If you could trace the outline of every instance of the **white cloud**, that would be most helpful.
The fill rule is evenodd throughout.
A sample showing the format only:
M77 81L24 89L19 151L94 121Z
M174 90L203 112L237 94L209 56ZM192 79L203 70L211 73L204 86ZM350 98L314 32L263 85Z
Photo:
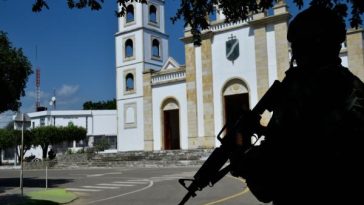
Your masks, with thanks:
M56 100L57 109L61 108L62 109L73 109L77 107L78 110L79 105L78 105L80 101L80 97L78 95L74 95L79 91L79 85L71 85L63 84L60 88L56 90Z
M80 86L79 85L75 85L63 84L63 85L56 89L56 109L79 109L81 100L80 96L78 95ZM26 92L26 96L22 98L22 104L21 111L24 112L34 112L35 110L36 92L33 90L27 90ZM40 91L40 95L41 105L47 107L48 109L52 109L52 106L48 105L53 95L53 91L51 92Z
M73 98L69 98L62 100L64 99L62 99L58 101L57 102L58 105L65 105L70 106L81 101L82 100L78 97L71 97Z
M33 91L28 91L30 90L26 91L26 95L22 98L21 103L22 101L21 111L26 113L35 111L36 101L36 92L32 90ZM47 107L51 98L51 94L47 92L41 91L40 92L40 105L43 106Z
M36 92L34 91L27 91L26 93L26 97L28 97L36 99ZM50 94L48 93L46 93L42 91L40 91L40 96L41 100L43 98L49 98Z
M56 95L59 96L64 96L64 97L73 95L74 94L79 90L79 85L69 85L63 84L61 88L57 90Z

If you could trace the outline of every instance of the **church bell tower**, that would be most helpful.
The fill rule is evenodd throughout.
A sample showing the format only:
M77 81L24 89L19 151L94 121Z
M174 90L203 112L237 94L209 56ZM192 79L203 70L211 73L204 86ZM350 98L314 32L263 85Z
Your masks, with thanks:
M143 4L134 2L128 2L125 16L118 19L118 31L115 35L116 59L116 86L117 114L118 120L117 124L118 146L118 151L141 150L145 150L144 139L144 119L145 121L144 110L145 86L143 86L143 73L153 70L160 70L169 55L168 50L168 35L165 34L165 23L164 0L149 0L147 4Z

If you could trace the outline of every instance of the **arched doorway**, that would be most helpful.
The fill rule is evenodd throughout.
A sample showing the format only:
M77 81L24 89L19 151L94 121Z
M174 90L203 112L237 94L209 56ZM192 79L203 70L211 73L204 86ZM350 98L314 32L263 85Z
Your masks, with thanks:
M244 111L248 111L250 107L249 106L249 93L248 88L244 82L245 81L243 81L239 79L232 79L225 84L222 94L223 94L224 109L224 124L228 124L227 131L238 119Z
M180 138L179 111L179 107L178 102L174 99L170 98L166 100L165 100L163 104L162 105L162 118L163 136L162 141L164 150L171 150L180 149Z

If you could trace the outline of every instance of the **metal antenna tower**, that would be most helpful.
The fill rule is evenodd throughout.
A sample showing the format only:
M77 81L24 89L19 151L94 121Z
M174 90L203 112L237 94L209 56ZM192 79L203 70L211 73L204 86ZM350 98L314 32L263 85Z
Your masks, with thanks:
M40 106L40 69L39 66L36 70L36 110L37 112ZM37 53L37 45L36 48L36 64L37 62L37 56L38 58Z
M37 111L40 106L40 70L38 67L36 70L36 109Z

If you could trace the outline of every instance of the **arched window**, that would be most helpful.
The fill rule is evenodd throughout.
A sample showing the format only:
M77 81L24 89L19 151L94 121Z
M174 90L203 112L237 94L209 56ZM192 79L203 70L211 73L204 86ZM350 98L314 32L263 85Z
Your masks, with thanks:
M158 40L157 39L153 39L152 44L152 56L155 57L160 57L160 44Z
M134 90L134 78L133 74L130 73L126 75L126 80L125 78L126 86L125 84L126 91L130 91Z
M133 41L131 39L127 39L125 42L125 57L132 57L134 53L133 52Z
M149 8L149 21L155 23L157 23L157 8L153 5L152 4Z
M126 11L126 23L133 22L134 20L134 6L132 5L128 5Z

